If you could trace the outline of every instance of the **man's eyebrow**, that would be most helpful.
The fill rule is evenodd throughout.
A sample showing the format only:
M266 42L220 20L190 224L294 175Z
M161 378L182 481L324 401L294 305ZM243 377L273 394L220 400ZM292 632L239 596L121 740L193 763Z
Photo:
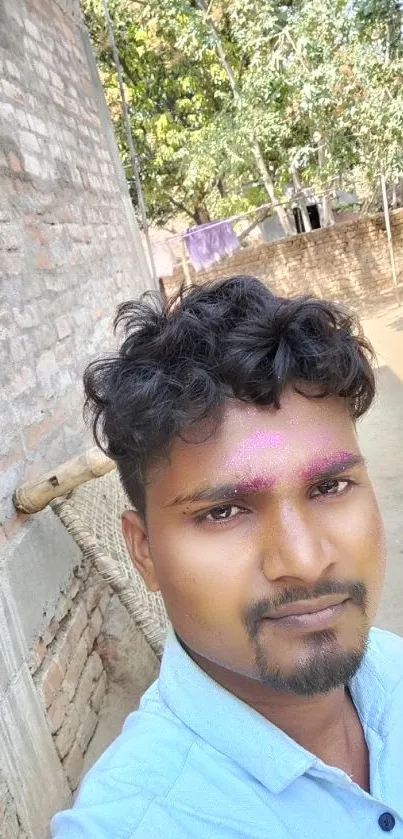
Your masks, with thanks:
M325 480L330 479L348 470L358 466L366 466L365 458L361 454L349 452L337 452L336 454L320 456L307 466L299 470L299 476L304 480Z
M187 494L179 495L171 501L163 506L170 507L201 502L202 501L216 502L237 497L243 494L254 492L273 487L275 482L273 478L268 478L256 477L249 480L233 483L228 483L212 486L204 485Z
M226 483L212 486L204 485L188 493L179 495L164 505L165 508L184 505L189 505L205 501L214 503L228 499L233 499L243 494L272 489L276 482L274 478L269 476L257 476L235 483ZM298 476L306 481L315 479L328 480L352 468L365 465L365 460L362 455L348 452L339 452L335 454L319 457L313 462L299 471Z

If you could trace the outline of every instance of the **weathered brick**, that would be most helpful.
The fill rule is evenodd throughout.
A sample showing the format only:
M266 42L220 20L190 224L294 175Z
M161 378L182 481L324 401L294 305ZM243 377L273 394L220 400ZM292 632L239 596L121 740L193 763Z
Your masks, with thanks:
M10 151L7 156L8 162L9 167L12 172L17 173L21 173L23 170L23 165L21 159L15 153Z
M31 154L24 154L24 167L27 172L33 175L38 177L42 177L43 173L43 166L40 160L35 156Z
M86 630L85 633L88 649L91 651L97 638L99 636L103 621L103 617L101 612L98 606L93 612Z
M14 399L23 393L35 387L36 381L36 377L34 372L29 366L24 366L14 373L13 380L9 388L10 395Z
M84 716L78 731L77 734L76 740L82 751L85 755L88 745L94 734L98 723L98 716L94 709L89 705L84 712Z
M55 618L61 623L67 615L72 607L72 601L70 597L63 594L61 594L60 598L59 598L55 614Z
M50 415L41 421L30 426L23 431L26 446L28 450L35 449L46 436L55 426L54 418ZM50 643L51 638L49 641L45 641L46 645ZM56 628L53 638L57 630Z
M46 647L48 647L54 639L57 633L59 628L59 622L55 617L51 619L49 624L42 634L42 640Z
M60 729L55 738L55 744L62 759L67 755L73 744L82 721L84 712L88 705L96 684L102 672L102 663L99 657L96 653L92 653L87 661L83 672L80 677L74 700L70 705L68 712Z
M56 328L59 340L61 340L71 334L71 325L69 319L63 316L56 319Z
M68 591L68 597L72 600L74 600L80 590L81 586L81 581L76 574L73 578Z
M3 529L7 539L8 540L12 539L21 529L25 525L29 518L29 515L21 513L17 513L9 518L3 522Z
M34 679L38 693L47 708L51 705L61 687L64 675L63 670L58 660L53 658L46 659L43 665L35 675Z
M19 252L9 251L11 252L3 252L1 257L2 267L2 271L4 275L18 275L22 270L23 261L22 260L22 254Z
M78 710L74 706L70 706L61 726L58 732L56 733L54 741L59 755L61 759L66 757L73 745L80 725L80 718Z
M23 154L27 153L29 154L33 153L36 154L41 152L41 147L38 141L36 135L28 131L19 131L19 142L21 150Z
M0 91L5 97L10 98L19 103L23 104L23 96L20 87L7 79L3 78L4 79L0 79Z
M107 585L104 580L97 575L92 574L87 580L85 590L83 596L83 601L89 615L99 603Z
M37 349L41 352L52 347L57 342L55 327L51 324L46 323L42 325L42 326L35 330L35 337Z
M78 743L74 743L73 747L63 762L63 766L71 789L74 792L79 784L84 762L84 757L82 752Z
M33 63L36 74L42 79L48 83L50 79L50 74L48 69L45 64L41 61L34 61ZM39 54L39 50L37 48L37 54Z
M56 734L61 727L66 716L69 702L67 696L62 689L56 696L54 700L48 709L47 714L50 729L52 734Z
M53 264L50 258L49 253L45 250L41 250L37 255L35 259L35 268L42 270L52 270Z
M87 625L87 614L83 603L79 601L78 605L74 605L63 629L59 634L54 655L58 660L64 675L68 665L77 647L79 641Z
M44 396L49 399L54 395L55 391L57 392L59 381L60 371L55 358L54 352L51 350L44 352L39 358L36 365L36 372L37 378Z
M3 526L0 526L0 551L3 547L4 548L8 541L6 534L6 533Z
M18 80L22 79L21 78L21 74L19 69L15 63L11 61L7 60L6 59L5 66L7 73Z
M103 616L104 616L107 608L111 599L111 592L108 588L102 596L99 602L98 607L102 615Z
M35 673L39 668L47 653L47 648L42 639L39 639L36 643L31 653L30 664L30 672Z
M38 27L28 18L25 19L24 25L26 30L29 35L37 40L40 40L40 33Z
M73 698L77 688L78 682L87 660L88 652L87 642L84 634L81 638L71 660L66 672L63 682L63 689L70 702Z
M93 692L94 686L97 682L103 670L102 662L99 656L96 652L92 652L88 659L80 680L76 694L75 703L77 707L82 708L85 706Z
M91 705L95 712L98 713L102 704L104 698L106 694L107 688L107 675L103 671L91 697Z

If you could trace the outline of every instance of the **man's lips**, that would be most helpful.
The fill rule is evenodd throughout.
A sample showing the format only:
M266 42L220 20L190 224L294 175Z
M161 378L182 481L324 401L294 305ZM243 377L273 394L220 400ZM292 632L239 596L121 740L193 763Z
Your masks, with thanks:
M295 616L308 615L321 612L328 609L339 605L345 602L349 599L347 595L332 595L313 601L299 601L295 603L287 604L272 612L264 616L266 618L274 621L280 619Z
M347 597L335 596L333 596L314 601L304 601L292 604L288 604L265 617L262 622L263 625L272 625L273 629L283 627L310 630L319 630L328 627L336 622L344 612L347 605L351 599Z

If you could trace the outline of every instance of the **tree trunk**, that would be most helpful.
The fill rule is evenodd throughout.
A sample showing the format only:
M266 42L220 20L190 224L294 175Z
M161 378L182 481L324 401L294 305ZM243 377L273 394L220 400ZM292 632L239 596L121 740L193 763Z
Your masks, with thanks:
M302 191L302 186L299 177L297 169L295 163L292 163L291 167L291 171L296 192L299 193L298 198L298 202L300 207L301 213L303 219L304 227L305 232L311 232L312 228L310 220L305 197Z
M219 178L217 182L217 188L219 192L221 198L224 198L226 194L225 186L224 182L222 178Z
M324 227L330 226L334 224L334 216L329 197L325 193L322 199L323 209L323 213ZM320 140L318 147L318 158L319 168L323 171L325 167L326 163L326 157L325 144L323 140Z
M392 188L392 200L391 198L392 204L392 209L396 209L398 205L397 194L397 188L395 183L393 183Z
M252 146L252 149L257 167L261 176L268 195L274 206L273 207L281 223L286 235L292 235L294 232L289 218L284 208L281 204L276 194L273 180L268 170L258 143L255 141Z
M287 235L292 235L293 231L291 223L284 208L281 204L276 194L273 180L268 170L258 142L255 138L252 143L252 151L257 168L261 176L264 186L269 197L274 206L274 209ZM228 60L219 34L214 24L209 16L208 8L206 7L205 0L196 0L197 5L204 15L211 34L215 42L219 58L228 78L234 97L235 102L238 106L240 102L240 95L235 77L231 66Z
M211 218L209 213L205 204L201 203L195 207L194 212L194 217L197 225L202 225L210 222Z

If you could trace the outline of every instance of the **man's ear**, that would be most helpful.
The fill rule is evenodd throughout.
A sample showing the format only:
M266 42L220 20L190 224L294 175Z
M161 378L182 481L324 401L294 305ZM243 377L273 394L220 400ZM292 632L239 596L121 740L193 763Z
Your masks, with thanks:
M131 557L133 564L142 576L147 587L150 591L155 592L159 590L159 586L157 581L153 562L150 555L148 537L144 521L137 511L129 510L122 513L122 528L127 548Z

